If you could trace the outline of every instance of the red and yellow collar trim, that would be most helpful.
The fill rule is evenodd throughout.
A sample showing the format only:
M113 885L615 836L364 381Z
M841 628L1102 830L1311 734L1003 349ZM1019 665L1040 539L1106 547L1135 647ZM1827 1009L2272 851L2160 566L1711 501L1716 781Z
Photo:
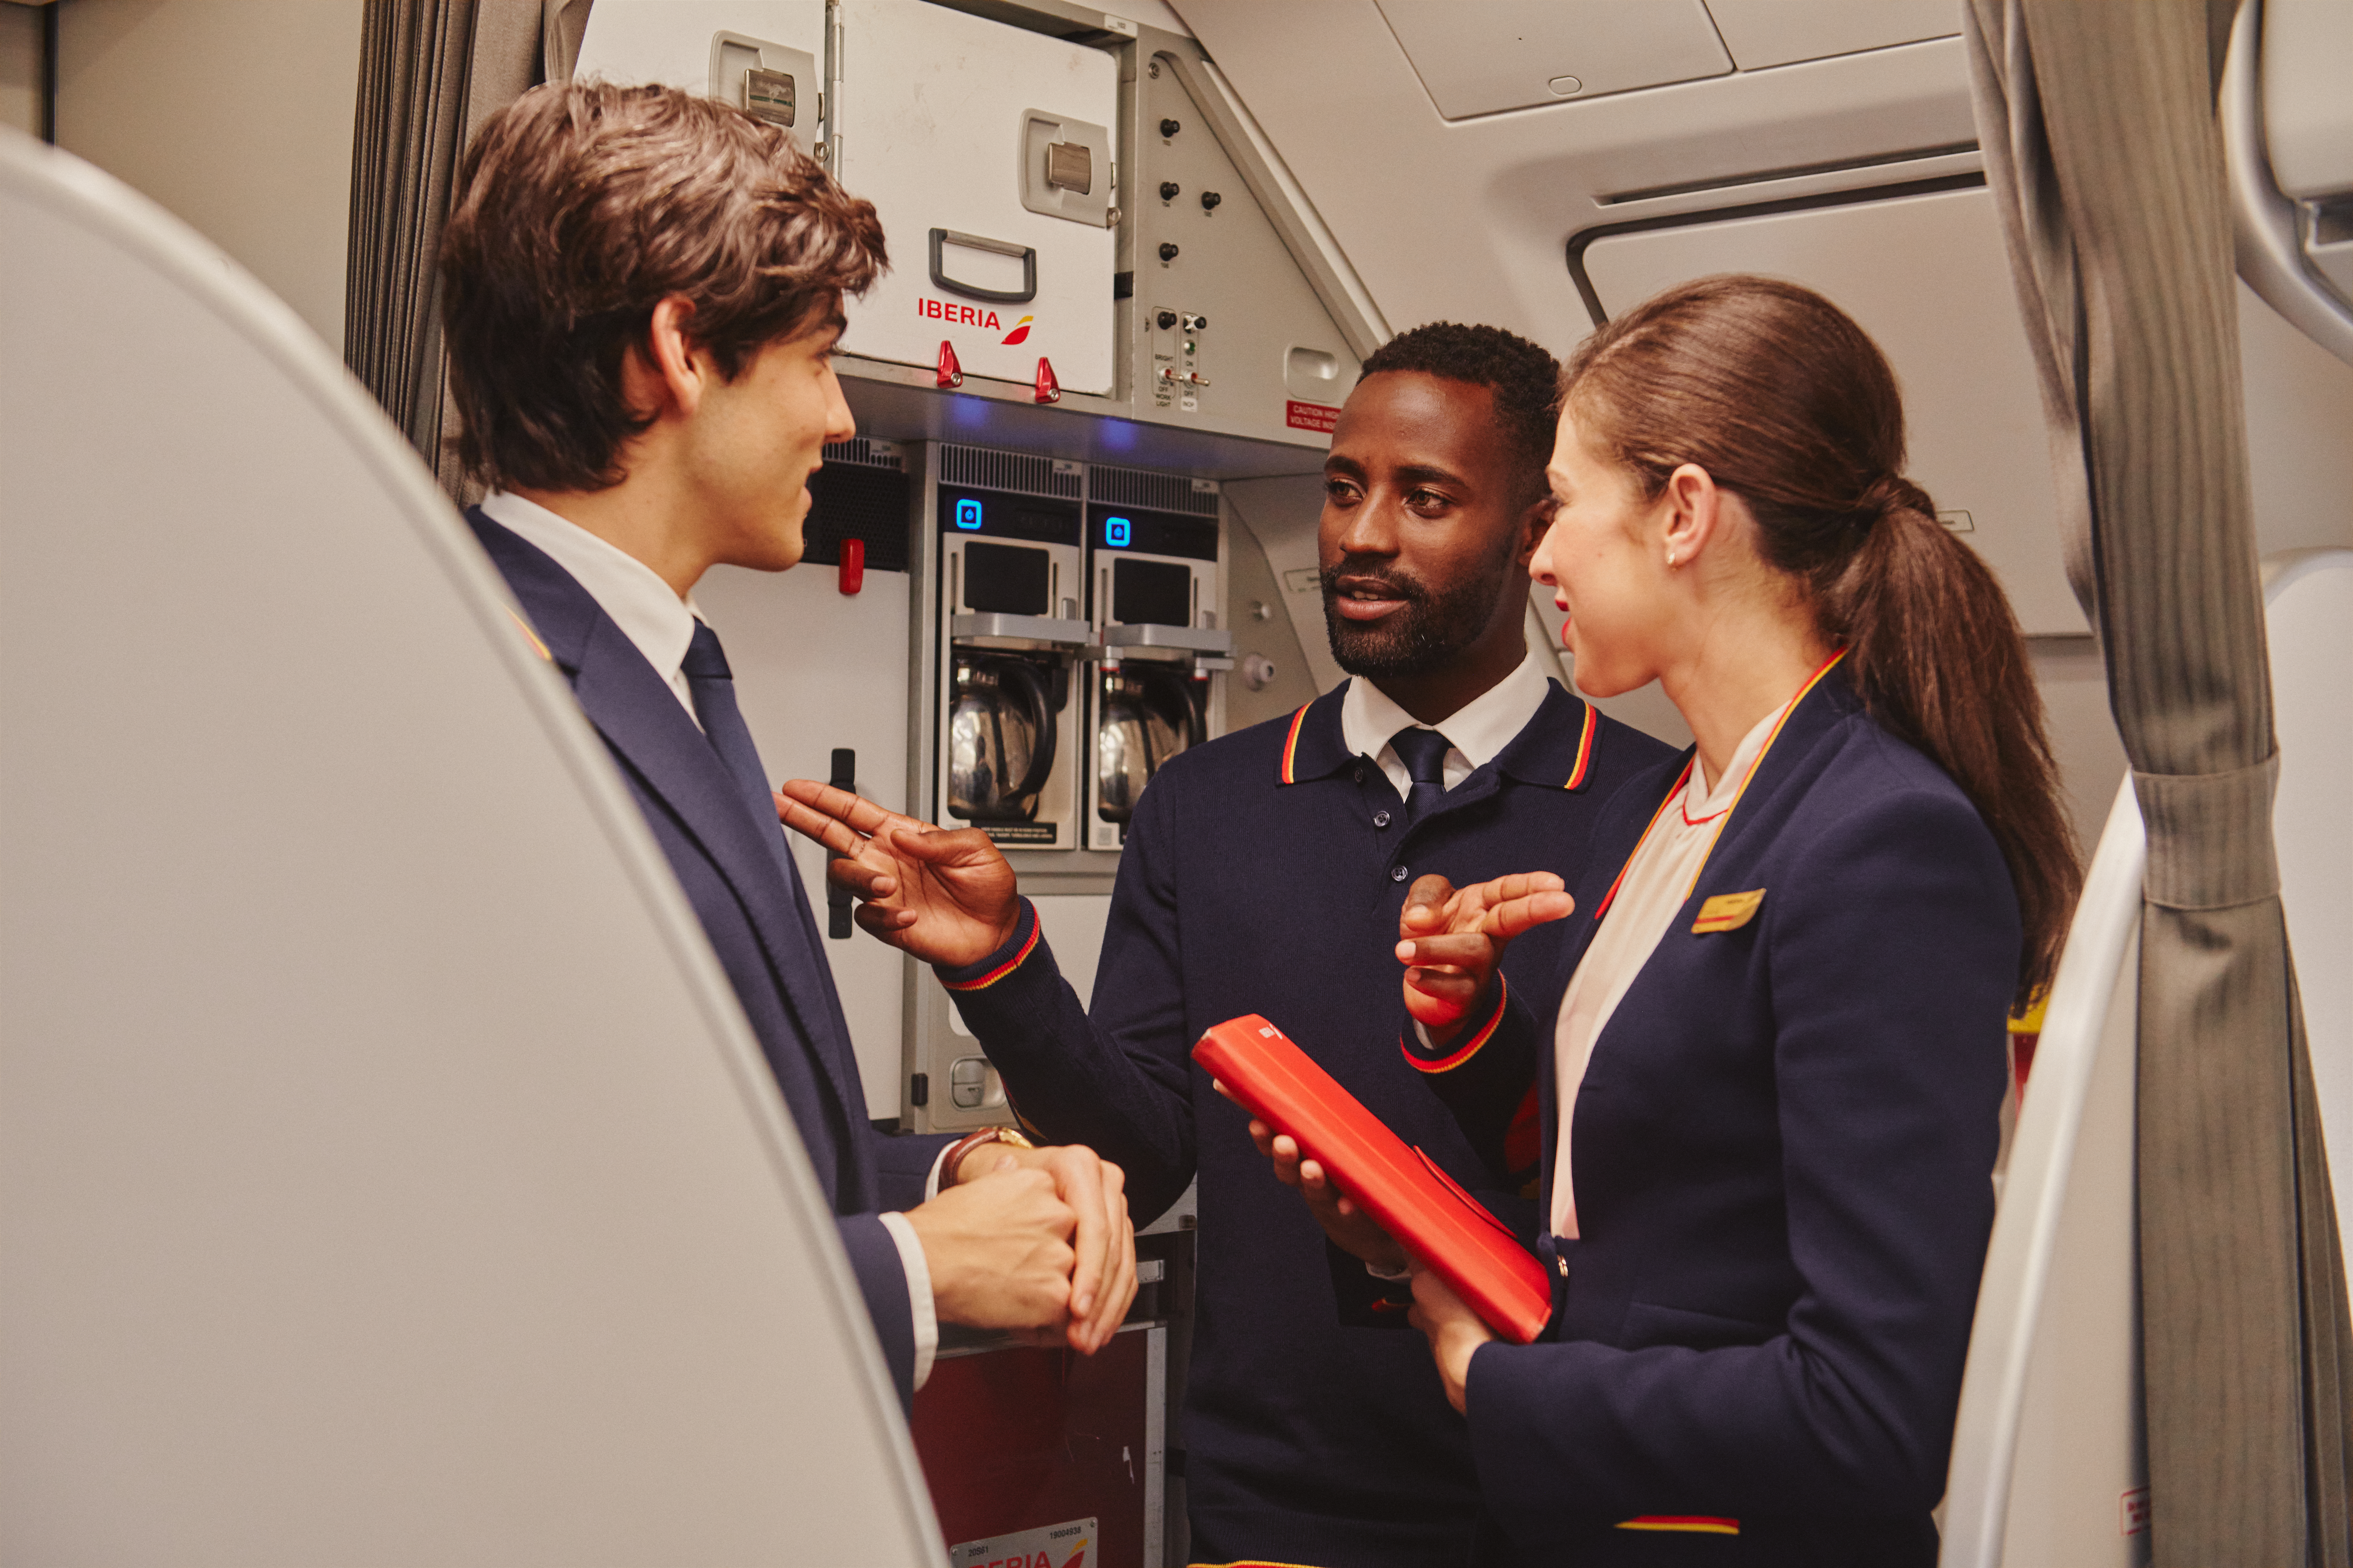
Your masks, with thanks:
M1691 896L1727 824L1799 705L1849 651L1841 646L1826 659L1784 705L1764 743L1744 774L1732 800L1712 817L1688 822L1695 826L1712 819L1715 827L1685 889L1685 900ZM1605 916L1624 881L1628 869L1671 805L1680 811L1683 792L1696 766L1695 750L1661 804L1594 914L1597 922Z
M1599 712L1590 701L1585 701L1584 717L1577 755L1571 773L1562 788L1571 792L1578 790L1586 781L1590 767L1598 728Z
M1296 783L1295 769L1296 752L1301 732L1309 710L1313 706L1312 702L1301 707L1294 715L1286 736L1282 753L1279 778L1282 784Z

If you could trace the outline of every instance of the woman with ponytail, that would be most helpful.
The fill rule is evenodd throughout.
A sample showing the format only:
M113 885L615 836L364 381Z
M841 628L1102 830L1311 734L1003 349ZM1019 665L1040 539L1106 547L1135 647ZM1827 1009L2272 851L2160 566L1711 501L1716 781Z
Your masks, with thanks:
M1535 873L1457 890L1427 878L1404 911L1406 1054L1504 1176L1536 1191L1555 1312L1537 1343L1502 1342L1431 1273L1416 1275L1414 1316L1471 1436L1491 1531L1480 1558L1497 1563L1928 1564L1992 1201L2009 1011L2051 977L2081 878L2019 628L1998 584L1907 478L1899 394L1876 345L1827 300L1789 283L1733 275L1683 284L1598 331L1568 363L1552 476L1558 510L1531 572L1557 594L1579 688L1603 698L1660 680L1697 738L1692 752L1624 786L1596 832L1588 886ZM1557 1016L1531 1017L1496 977L1496 956L1516 933L1566 918L1572 974ZM1280 1177L1301 1189L1334 1239L1383 1270L1407 1260L1291 1143L1254 1127Z

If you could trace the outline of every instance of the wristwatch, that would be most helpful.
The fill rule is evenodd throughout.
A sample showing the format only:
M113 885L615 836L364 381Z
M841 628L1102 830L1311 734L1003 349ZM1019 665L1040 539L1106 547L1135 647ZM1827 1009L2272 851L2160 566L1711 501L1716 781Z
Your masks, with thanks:
M1021 1149L1036 1148L1035 1144L1017 1129L993 1126L981 1129L965 1137L950 1147L942 1164L942 1171L949 1177L948 1185L955 1184L963 1159L976 1148L989 1142L1000 1142Z

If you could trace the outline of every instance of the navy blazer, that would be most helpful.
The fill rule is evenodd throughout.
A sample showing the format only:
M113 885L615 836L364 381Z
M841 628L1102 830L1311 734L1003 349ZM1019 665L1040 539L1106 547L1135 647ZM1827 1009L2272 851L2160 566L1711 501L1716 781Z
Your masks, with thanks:
M913 1401L913 1328L908 1284L896 1246L878 1214L921 1204L931 1166L950 1138L885 1136L868 1121L859 1067L808 900L776 821L755 821L723 761L667 683L584 587L548 555L474 508L466 517L617 764L726 973L781 1090L829 1205L902 1403Z
M1541 1237L1538 1250L1555 1284L1555 1316L1539 1343L1483 1345L1472 1360L1465 1405L1484 1505L1504 1535L1490 1557L1517 1563L1781 1562L1929 1564L1974 1303L1991 1222L2008 1011L2021 969L2021 918L2001 852L1976 808L1940 768L1878 726L1837 670L1799 700L1735 807L1687 901L1597 1040L1575 1101L1572 1156L1580 1239ZM1486 1046L1429 1081L1498 1167L1525 1166L1503 1150L1504 1133L1534 1079L1541 1111L1545 1210L1557 1141L1552 1016L1508 999ZM1565 960L1572 967L1590 942L1618 873L1688 763L1688 752L1621 791L1597 836ZM1703 918L1711 898L1761 891L1750 914Z
M1055 1139L1088 1143L1125 1168L1133 1213L1156 1215L1198 1175L1199 1252L1182 1436L1194 1558L1388 1568L1461 1563L1469 1548L1478 1496L1467 1440L1401 1310L1376 1318L1377 1289L1359 1262L1339 1256L1249 1142L1246 1114L1217 1095L1188 1053L1209 1026L1250 1011L1274 1018L1346 1088L1469 1185L1481 1185L1480 1158L1395 1046L1404 1012L1394 942L1411 879L1435 871L1461 885L1535 866L1579 879L1604 799L1671 752L1555 686L1521 733L1418 819L1410 817L1385 773L1345 744L1338 689L1294 713L1210 742L1171 759L1142 795L1122 856L1090 1008L1071 990L1029 914L1006 950L943 977L1029 1122ZM1530 933L1504 957L1514 990L1545 993L1567 933L1557 925Z

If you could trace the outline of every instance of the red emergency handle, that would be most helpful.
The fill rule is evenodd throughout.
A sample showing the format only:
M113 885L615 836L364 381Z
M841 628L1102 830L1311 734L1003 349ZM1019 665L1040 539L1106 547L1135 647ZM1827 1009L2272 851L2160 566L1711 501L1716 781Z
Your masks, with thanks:
M855 595L862 590L864 563L864 545L862 540L851 538L840 542L838 566L839 593L844 595Z
M939 348L936 369L936 385L944 389L960 387L964 379L964 374L950 341L943 340Z
M1034 385L1034 400L1040 405L1060 402L1061 392L1049 359L1042 357L1038 362Z

